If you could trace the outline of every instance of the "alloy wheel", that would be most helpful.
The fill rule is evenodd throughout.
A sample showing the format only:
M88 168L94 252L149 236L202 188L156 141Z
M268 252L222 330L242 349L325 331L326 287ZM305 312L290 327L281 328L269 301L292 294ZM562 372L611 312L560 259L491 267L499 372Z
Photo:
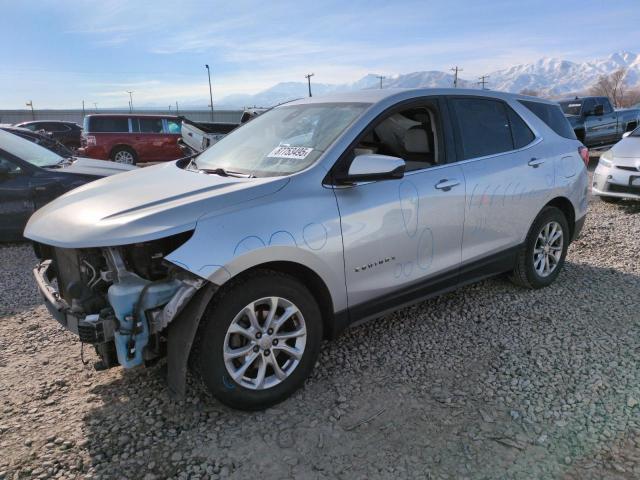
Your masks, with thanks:
M134 164L134 157L132 153L128 151L124 150L117 152L114 157L114 161L117 163L127 164L132 165Z
M306 344L307 330L303 316L298 307L291 302L281 297L265 297L248 304L236 315L228 328L225 336L223 354L225 366L230 377L241 386L249 389L260 390L271 388L281 383L291 375L302 359Z
M534 268L540 277L546 277L552 274L557 267L561 259L564 245L564 240L563 231L561 225L555 221L551 221L543 226L537 237L533 252L533 262Z

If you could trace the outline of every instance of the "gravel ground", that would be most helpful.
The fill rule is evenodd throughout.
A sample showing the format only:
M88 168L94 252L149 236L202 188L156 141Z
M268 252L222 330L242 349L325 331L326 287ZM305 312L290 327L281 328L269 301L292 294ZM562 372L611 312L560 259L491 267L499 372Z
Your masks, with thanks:
M161 365L150 369L94 371L90 365L97 357L85 350L83 366L79 344L50 318L36 294L29 270L36 261L28 245L0 247L0 453L0 478L351 478L493 478L640 479L640 322L638 313L640 204L610 206L594 199L583 235L570 249L564 270L555 286L539 291L520 290L499 277L418 305L350 330L336 341L324 345L318 365L304 389L279 406L257 414L232 411L210 398L197 381L190 379L189 398L176 404L168 398Z

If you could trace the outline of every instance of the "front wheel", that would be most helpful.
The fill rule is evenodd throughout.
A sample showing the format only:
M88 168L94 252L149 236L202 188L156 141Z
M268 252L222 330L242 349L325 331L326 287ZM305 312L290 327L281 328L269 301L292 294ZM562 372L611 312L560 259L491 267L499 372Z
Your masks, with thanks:
M319 353L322 336L322 323L319 307L310 292L294 278L277 272L259 271L227 287L215 298L205 316L199 351L199 368L205 384L215 397L228 406L245 410L261 409L280 402L288 397L301 386L312 370Z
M557 278L564 263L570 238L570 230L565 216L562 211L554 207L545 207L535 220L527 236L525 244L518 254L516 264L511 277L512 281L518 285L528 288L536 289L550 285Z

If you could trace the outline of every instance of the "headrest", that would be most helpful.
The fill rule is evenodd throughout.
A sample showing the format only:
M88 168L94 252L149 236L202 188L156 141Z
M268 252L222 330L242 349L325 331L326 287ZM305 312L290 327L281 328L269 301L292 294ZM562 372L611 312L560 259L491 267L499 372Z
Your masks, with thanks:
M423 128L417 126L413 127L406 131L404 138L404 147L407 152L412 153L429 153L430 150L427 133Z

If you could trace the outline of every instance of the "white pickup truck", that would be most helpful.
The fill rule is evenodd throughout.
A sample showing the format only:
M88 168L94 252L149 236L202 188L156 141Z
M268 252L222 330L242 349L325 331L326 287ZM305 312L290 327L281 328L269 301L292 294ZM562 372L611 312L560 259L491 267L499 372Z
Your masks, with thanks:
M267 109L252 109L244 111L239 123L223 122L195 122L183 117L181 131L182 138L178 140L178 144L186 155L202 152L217 142L222 138L235 129L265 111Z

